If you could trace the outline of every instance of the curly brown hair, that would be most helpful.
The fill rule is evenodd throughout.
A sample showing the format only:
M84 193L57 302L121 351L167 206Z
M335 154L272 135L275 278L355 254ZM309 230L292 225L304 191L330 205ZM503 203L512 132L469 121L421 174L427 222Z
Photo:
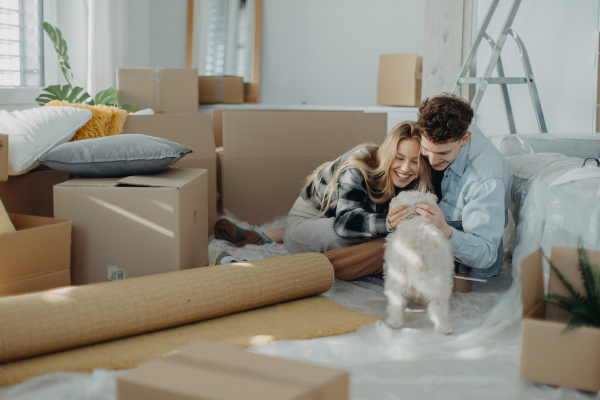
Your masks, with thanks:
M427 139L435 144L444 144L460 140L465 134L473 118L473 111L469 103L465 100L455 95L448 93L443 94L425 99L421 104L418 110L418 116L417 125L421 132Z

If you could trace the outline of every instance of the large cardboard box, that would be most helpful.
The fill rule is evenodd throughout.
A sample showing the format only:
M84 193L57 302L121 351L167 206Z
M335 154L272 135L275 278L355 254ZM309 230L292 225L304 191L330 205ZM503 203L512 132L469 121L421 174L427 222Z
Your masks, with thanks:
M17 176L10 176L6 182L0 182L0 199L9 213L48 217L53 217L53 186L68 180L70 176L66 173L52 170L34 170L25 174Z
M8 135L0 134L0 181L6 181L8 178Z
M223 117L224 151L223 155L222 188L222 205L225 213L252 224L261 224L277 217L285 217L299 195L305 178L322 163L333 160L361 143L369 141L380 145L386 137L387 123L387 115L356 112L309 112L262 111L258 112L224 112Z
M198 74L196 68L117 68L117 89L120 103L136 104L139 109L151 108L155 110L163 110L167 113L198 113L198 89L197 84Z
M71 221L57 219L15 214L8 214L17 232L0 235L0 296L14 295L50 289L70 285Z
M55 217L72 221L73 229L71 277L73 284L84 284L163 273L208 265L207 202L207 171L202 169L190 169L170 168L157 174L132 176L124 178L81 178L68 181L54 187Z
M410 54L392 54L380 55L378 82L378 90L377 103L383 105L412 106L419 106L421 101L422 65L422 57L418 57L416 53Z
M201 168L207 170L208 182L208 219L207 230L210 236L213 232L217 211L217 163L211 117L207 114L193 113L195 114L184 114L140 115L130 115L125 122L123 134L142 134L166 139L180 144L192 149L193 153L188 154L171 167L184 168Z
M232 76L199 76L198 81L199 103L204 104L218 103L239 104L243 103L244 99L244 83L242 77Z
M543 257L539 249L521 262L522 297L523 303L522 342L520 372L521 379L545 384L595 392L600 391L600 328L586 327L575 329L567 333L563 333L568 315L536 300L544 294ZM577 249L553 246L551 257L552 261L577 291L584 293L582 280L577 265ZM570 296L551 270L548 286L548 292ZM600 265L600 251L588 251L588 255L593 262Z
M122 375L117 378L117 396L119 400L156 400L160 399L181 400L205 399L216 400L290 400L294 399L311 400L345 400L349 398L349 375L347 371L319 366L305 363L256 354L212 342L201 341L159 359L148 362Z

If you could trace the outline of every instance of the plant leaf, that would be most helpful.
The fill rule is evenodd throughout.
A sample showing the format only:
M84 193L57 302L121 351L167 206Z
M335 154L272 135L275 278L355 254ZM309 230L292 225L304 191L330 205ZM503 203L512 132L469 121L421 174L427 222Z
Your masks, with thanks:
M568 311L571 311L572 308L575 307L576 303L574 299L566 297L561 295L555 294L549 294L551 295L542 296L538 299L541 301L544 301L549 304L559 307Z
M47 34L51 41L55 49L62 72L69 85L71 85L73 80L73 76L68 57L68 50L66 41L63 39L61 31L53 26L47 22L43 22L41 25L44 30Z
M138 108L136 104L120 103L119 106L122 109L128 111L138 111Z
M118 96L117 91L113 88L109 88L96 94L94 98L95 105L96 104L113 105L117 103L118 101Z
M582 296L577 292L576 292L571 284L566 280L562 274L552 262L549 257L545 254L541 248L540 249L544 257L547 261L551 268L555 273L563 285L569 292L573 297L575 299Z

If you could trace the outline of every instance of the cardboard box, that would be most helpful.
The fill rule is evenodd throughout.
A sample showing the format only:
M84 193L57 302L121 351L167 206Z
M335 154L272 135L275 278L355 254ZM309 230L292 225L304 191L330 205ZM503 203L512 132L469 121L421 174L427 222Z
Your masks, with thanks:
M222 171L223 155L224 151L223 147L217 147L216 149L217 163L217 193L219 193L219 201L220 199L220 195L222 192Z
M421 100L422 68L422 57L418 57L416 53L410 54L394 54L380 55L378 82L378 94L377 103L383 105L411 106L416 107L420 106Z
M8 135L0 134L0 181L6 181L8 178Z
M120 103L136 104L139 109L151 108L157 110L162 110L166 113L198 113L198 95L197 84L198 74L196 68L117 68L117 89Z
M9 213L47 217L49 218L53 217L53 192L52 187L69 179L69 174L52 170L34 170L25 174L16 176L10 176L6 182L0 182L0 199Z
M169 114L140 116L130 115L125 122L123 134L142 134L166 139L180 144L192 149L193 153L188 154L172 166L179 168L201 168L207 170L208 182L208 220L207 229L209 236L213 233L214 225L216 221L217 207L217 158L215 150L211 117L207 114L192 113L194 114Z
M244 83L242 77L232 76L199 76L198 81L199 103L202 104L218 103L239 104L243 103L244 97Z
M17 232L0 235L0 296L14 295L50 289L70 285L71 221L57 219L15 214L8 214Z
M543 257L540 249L521 261L522 298L523 305L522 342L520 372L521 379L539 383L595 392L600 391L600 328L586 327L575 329L565 334L562 333L568 315L564 311L558 312L545 304L537 301L538 297L544 295ZM562 247L552 247L551 260L577 291L584 293L582 280L577 267L577 249ZM552 271L549 278L548 293L567 294L566 290ZM588 255L593 262L600 265L600 251L588 251Z
M124 178L81 178L68 181L54 187L55 213L57 217L72 221L73 231L71 277L73 284L84 284L102 282L114 279L130 278L204 266L208 264L207 207L207 170L170 168L157 174L132 176Z
M272 220L277 217L285 217L299 195L305 178L316 168L324 162L331 161L363 142L374 142L379 145L386 138L387 122L387 115L356 112L310 112L260 111L258 112L224 112L223 119L224 146L222 180L222 205L225 213L252 224L261 224Z
M204 399L217 400L265 400L290 400L294 399L311 400L345 400L349 398L349 373L346 371L252 353L213 342L201 341L162 358L148 362L122 375L117 378L117 396L119 400L132 400L136 399L155 400L161 399L180 400Z

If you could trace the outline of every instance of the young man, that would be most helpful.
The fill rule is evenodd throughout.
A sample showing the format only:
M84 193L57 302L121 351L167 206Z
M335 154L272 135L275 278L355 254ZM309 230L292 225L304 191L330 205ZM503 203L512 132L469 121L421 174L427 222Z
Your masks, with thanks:
M508 212L512 175L506 160L484 135L474 125L470 125L473 117L473 112L468 102L454 95L445 94L425 99L419 108L417 124L421 132L421 153L429 159L432 169L432 181L437 196L440 202L438 206L423 204L417 208L416 212L427 218L441 230L449 240L460 272L476 278L491 277L497 275L503 260L502 233L508 222Z

